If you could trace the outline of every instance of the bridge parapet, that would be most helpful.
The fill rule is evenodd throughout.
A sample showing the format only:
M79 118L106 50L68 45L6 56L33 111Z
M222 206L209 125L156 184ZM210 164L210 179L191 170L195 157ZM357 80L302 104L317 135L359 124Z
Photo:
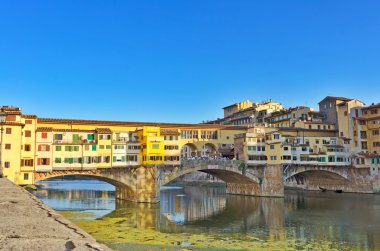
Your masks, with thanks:
M213 166L218 169L226 169L235 168L241 170L245 168L244 162L239 160L182 160L181 163L181 168L201 167L205 167L207 169L212 169Z

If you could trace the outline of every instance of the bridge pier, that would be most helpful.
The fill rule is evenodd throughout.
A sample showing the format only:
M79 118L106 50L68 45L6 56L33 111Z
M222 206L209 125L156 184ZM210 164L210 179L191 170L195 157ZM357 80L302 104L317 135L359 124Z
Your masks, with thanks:
M156 184L157 168L153 167L145 166L140 166L134 170L133 181L134 179L134 186L132 187L122 185L118 186L116 184L116 198L122 200L126 200L135 202L150 203L159 203L159 189Z

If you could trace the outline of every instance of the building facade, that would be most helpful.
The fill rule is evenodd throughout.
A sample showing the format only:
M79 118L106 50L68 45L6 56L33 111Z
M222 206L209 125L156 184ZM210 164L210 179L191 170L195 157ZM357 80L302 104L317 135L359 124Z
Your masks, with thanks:
M92 170L98 168L110 168L130 166L138 166L163 165L174 166L179 164L181 159L191 157L216 158L222 155L218 150L234 144L234 134L245 132L246 128L233 126L196 124L145 123L133 122L103 121L63 119L39 118L35 115L28 115L22 114L21 109L13 107L1 107L6 113L6 121L3 126L4 132L1 151L2 151L3 172L5 177L18 184L32 184L34 180L33 176L36 171L41 173L59 170Z

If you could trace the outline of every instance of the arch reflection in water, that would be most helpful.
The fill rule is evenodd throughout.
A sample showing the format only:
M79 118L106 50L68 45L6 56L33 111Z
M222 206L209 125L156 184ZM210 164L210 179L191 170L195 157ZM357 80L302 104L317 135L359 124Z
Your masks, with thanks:
M161 192L160 218L158 226L160 231L171 233L183 232L198 233L204 232L223 233L242 233L255 232L259 231L263 234L269 235L277 239L284 239L284 200L281 198L265 198L231 195L226 195L224 188L210 188L188 187L181 189L167 189Z
M93 219L101 217L115 210L115 188L111 184L90 179L83 180L67 179L53 179L42 181L38 183L39 189L33 192L35 196L54 209L60 211L86 211L89 213L87 219Z

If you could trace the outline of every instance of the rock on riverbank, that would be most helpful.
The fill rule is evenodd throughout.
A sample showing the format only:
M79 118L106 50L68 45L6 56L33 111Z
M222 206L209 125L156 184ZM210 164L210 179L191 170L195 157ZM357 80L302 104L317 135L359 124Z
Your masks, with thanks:
M94 238L44 204L34 196L28 192L4 178L0 178L0 250L88 250L106 251L112 250L101 244L97 243Z

